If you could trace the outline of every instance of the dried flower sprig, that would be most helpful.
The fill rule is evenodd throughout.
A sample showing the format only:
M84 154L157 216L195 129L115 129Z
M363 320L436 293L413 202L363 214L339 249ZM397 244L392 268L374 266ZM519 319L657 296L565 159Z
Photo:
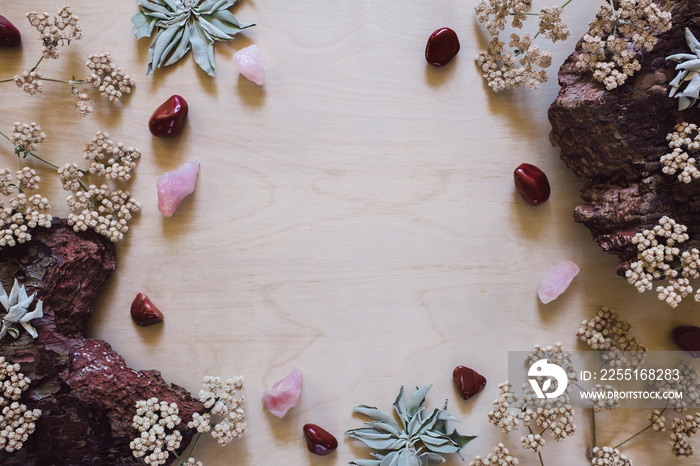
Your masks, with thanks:
M468 466L515 466L519 464L518 459L510 453L503 443L498 443L493 452L488 454L486 458L478 456Z
M31 95L35 95L43 92L43 81L67 84L71 87L71 95L78 95L78 100L75 105L84 117L93 111L92 100L87 93L77 87L82 84L90 83L99 90L101 96L116 104L126 94L130 94L135 84L133 79L113 63L110 54L89 55L86 65L93 73L85 79L77 79L73 77L69 80L43 77L39 67L43 59L59 59L59 45L69 45L71 41L80 39L82 35L77 16L73 14L70 6L63 6L54 17L46 13L28 12L27 17L31 25L37 29L43 45L42 55L34 66L29 70L16 75L12 78L0 79L0 83L13 82L25 92Z
M698 155L700 155L700 133L696 124L684 122L682 122L674 127L674 131L667 135L668 145L672 152L661 156L660 161L663 165L662 170L663 174L674 175L678 173L678 180L683 183L687 184L694 180L700 178L700 170L698 170Z
M602 83L609 91L625 83L641 66L637 58L642 51L652 51L658 40L657 36L671 28L671 12L662 11L652 0L609 0L603 2L596 13L595 19L589 23L589 30L582 39L581 52L578 56L576 65L580 71L590 71L595 80Z
M179 448L182 440L182 434L175 427L180 424L179 409L176 403L168 403L153 397L147 400L141 400L136 403L136 413L133 418L132 427L140 433L130 444L133 456L137 458L142 458L147 465L161 465L167 462L171 452Z
M31 380L20 372L20 365L6 362L5 358L0 356L0 409L2 409L2 417L0 417L0 450L11 452L20 450L29 437L35 430L35 422L41 415L41 410L37 409L29 410L27 406L18 402L23 393L29 388Z
M183 436L175 427L181 423L178 406L174 403L169 403L153 398L136 402L137 412L133 419L133 427L140 433L130 444L134 456L138 458L143 457L147 464L158 465L166 463L171 453L177 460L177 466L197 465L202 466L202 462L195 459L194 454L197 445L203 433L209 432L221 446L225 446L234 439L242 437L247 427L243 405L245 397L239 393L245 388L242 376L230 378L222 382L221 377L205 376L203 380L203 387L199 394L200 399L207 411L203 414L195 413L186 427L196 429L198 433L186 459L177 454Z
M640 293L652 289L652 281L666 279L669 285L656 287L658 298L673 308L677 307L683 298L693 293L693 288L690 284L690 279L700 279L700 250L693 248L682 250L680 246L688 240L687 227L664 215L652 229L647 229L635 235L631 241L638 249L637 260L631 263L626 275L628 282L636 287ZM695 301L700 302L700 289L695 293Z
M199 399L208 410L205 414L194 413L192 421L188 422L188 427L197 429L198 435L188 457L188 463L180 462L180 466L187 464L194 464L194 451L202 434L209 432L219 445L225 446L234 439L242 437L247 428L243 406L246 398L239 393L244 389L243 378L239 376L222 381L220 377L206 376L203 380L203 388L199 393Z
M350 463L365 466L378 466L384 464L406 465L435 464L444 461L442 454L449 453L456 453L461 457L460 451L475 436L465 436L458 433L456 429L451 433L447 434L447 421L459 422L458 418L447 411L447 401L443 409L435 408L427 413L425 406L425 398L432 385L428 385L417 389L407 401L404 397L404 387L402 387L393 405L399 420L398 424L392 416L383 412L372 406L362 405L355 407L353 411L370 417L373 421L365 423L365 427L347 431L346 435L361 441L374 450L372 454L376 459L372 460L355 460Z
M523 447L537 453L541 464L544 464L542 457L542 450L545 444L544 434L549 431L551 438L559 442L574 434L576 427L574 421L575 410L570 404L570 392L574 384L568 383L565 391L556 398L539 398L529 383L522 384L522 391L517 394L509 380L499 384L499 397L493 403L493 409L488 415L489 421L504 433L508 433L519 430L521 424L527 428L527 433L520 438ZM577 375L572 363L571 353L565 351L560 343L546 347L535 346L532 353L527 356L525 363L530 366L537 361L544 359L550 364L555 364L564 370L569 382L577 381ZM507 462L495 464L512 464Z
M673 61L678 63L675 68L678 72L676 76L669 84L669 97L674 97L678 98L678 109L681 110L691 107L697 102L700 92L700 43L689 29L686 27L684 33L687 45L692 53L684 53L674 54L666 57L666 61Z
M533 43L540 34L552 42L568 39L570 33L568 27L561 17L563 10L572 0L567 0L562 6L542 9L537 13L530 13L531 0L481 0L475 6L477 20L485 25L487 31L491 38L487 49L480 52L475 60L482 71L482 75L494 92L521 87L536 89L549 79L545 70L552 64L552 54ZM509 51L505 47L505 42L500 39L500 33L505 30L509 16L511 20L511 26L516 29L521 29L526 18L532 15L537 16L539 21L537 32L533 36L529 34L520 35L515 33L510 34Z
M16 325L21 325L33 338L37 338L38 334L29 321L43 317L43 300L38 300L33 311L28 310L37 294L35 293L30 296L27 293L24 285L19 285L16 278L13 286L8 296L2 286L0 286L0 302L7 312L2 320L2 326L0 329L0 341L8 333L15 338L19 338L19 330Z
M196 64L211 76L215 76L215 68L213 46L214 42L231 40L236 33L255 25L240 23L229 10L239 0L137 0L141 10L132 17L132 23L137 39L151 36L156 29L157 31L149 49L150 59L147 70L148 75L161 66L168 66L178 62L191 48Z
M66 199L71 212L66 219L76 232L91 228L115 242L120 241L128 230L128 223L140 208L140 204L126 191L119 189L113 191L105 184L86 184L83 177L92 176L118 182L128 182L141 152L136 148L112 141L107 133L100 131L84 148L84 157L91 162L87 169L82 169L75 163L68 163L61 167L34 152L46 136L36 123L14 123L12 137L0 132L12 144L20 166L22 159L30 156L55 169L64 189L73 193ZM37 195L27 198L23 191L37 189L40 180L33 168L25 167L18 171L16 183L11 183L10 170L0 170L0 193L9 196L16 190L16 196L10 200L10 206L6 207L0 202L0 221L5 221L0 226L0 246L13 246L31 239L28 229L37 226L50 227L51 217L47 212L51 207L47 199Z
M619 316L614 309L603 306L592 319L583 321L577 333L577 337L588 344L594 350L601 351L601 358L602 362L614 368L634 368L639 366L645 359L647 352L646 347L638 343L636 337L630 334L631 324Z
M662 410L654 409L647 413L648 424L637 432L613 446L596 447L596 414L601 408L608 409L616 407L618 403L612 403L608 400L590 401L593 406L591 413L593 432L593 448L588 451L592 465L611 466L632 466L631 460L618 451L622 446L648 430L659 432L670 432L669 443L674 456L691 456L695 450L688 440L700 429L700 412L676 418L667 427L664 412L671 408L678 412L684 412L691 406L700 406L700 393L697 389L698 385L698 373L685 360L676 366L679 376L677 380L664 378L648 381L658 392L683 392L683 398L669 398L666 406ZM584 320L576 335L594 350L603 351L602 355L619 351L617 356L624 355L626 359L618 357L600 358L612 367L637 367L642 361L646 350L629 332L631 327L629 323L618 316L615 310L604 307L591 320ZM609 392L612 387L601 389ZM633 356L637 352L641 356Z

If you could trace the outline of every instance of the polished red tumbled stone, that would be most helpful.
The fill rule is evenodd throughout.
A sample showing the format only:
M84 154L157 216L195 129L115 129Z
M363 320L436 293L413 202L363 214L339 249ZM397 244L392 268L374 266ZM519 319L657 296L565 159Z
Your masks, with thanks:
M140 326L146 326L158 323L163 321L164 317L162 313L144 293L138 293L131 305L131 315L133 320Z
M551 191L549 182L544 172L537 167L527 163L523 163L514 170L514 181L516 189L527 202L532 205L538 205L543 203L549 198Z
M679 347L690 354L693 358L700 358L700 328L695 326L681 326L673 330L673 340Z
M486 379L482 375L470 368L460 365L455 368L453 372L453 378L460 394L463 399L467 400L481 391L486 384Z
M173 95L156 109L149 120L149 130L154 136L161 137L169 137L177 135L182 131L188 112L188 105L184 98L178 95Z
M460 44L456 33L452 29L444 27L433 32L428 39L425 51L425 57L428 63L435 66L444 66L460 51Z
M309 424L303 425L303 430L308 450L312 453L317 455L324 456L329 454L336 450L338 446L337 440L334 436L324 429L314 424Z
M0 47L16 47L21 45L21 35L19 30L4 16L0 15Z

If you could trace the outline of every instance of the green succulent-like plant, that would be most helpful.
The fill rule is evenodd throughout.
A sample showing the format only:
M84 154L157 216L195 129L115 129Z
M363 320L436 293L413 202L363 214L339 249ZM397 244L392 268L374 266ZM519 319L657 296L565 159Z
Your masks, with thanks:
M209 75L214 76L215 70L213 42L231 40L232 36L244 29L255 25L240 23L229 10L238 0L137 0L141 10L132 17L132 23L137 39L151 36L154 30L158 30L149 48L150 61L148 65L147 74L162 66L168 66L178 62L191 48L196 63Z
M393 405L399 420L398 424L392 416L383 412L372 406L362 405L355 407L353 411L371 417L373 421L365 423L365 427L347 431L346 435L360 440L375 451L371 453L376 459L370 460L355 460L350 463L359 466L433 466L445 461L441 454L456 453L461 457L460 450L476 436L463 436L455 429L451 434L447 434L447 423L451 421L460 422L458 418L447 411L447 400L443 409L434 408L430 413L425 409L425 399L431 385L417 389L406 402L403 385Z

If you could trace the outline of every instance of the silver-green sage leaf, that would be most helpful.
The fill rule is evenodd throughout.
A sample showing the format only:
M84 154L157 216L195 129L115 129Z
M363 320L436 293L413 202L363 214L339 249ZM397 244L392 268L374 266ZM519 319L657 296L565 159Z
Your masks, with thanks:
M155 31L155 36L149 48L149 62L147 68L147 75L164 66L169 66L179 61L191 50L195 61L206 73L213 77L215 73L214 51L213 46L214 42L231 40L235 34L255 24L249 23L240 23L228 9L235 5L238 0L136 0L141 10L132 16L132 24L136 38L151 37Z
M360 405L354 408L355 412L371 417L372 421L365 422L364 427L347 431L347 436L360 440L375 451L370 454L379 460L356 460L350 463L362 466L432 466L445 461L441 454L456 453L461 456L460 452L465 445L475 437L461 435L455 430L449 435L447 431L447 422L459 422L458 418L446 410L447 402L442 409L434 408L426 414L425 399L431 386L427 385L416 390L407 402L404 397L404 386L400 390L398 396L393 404L399 424L390 416L372 406Z
M7 312L3 317L0 329L0 340L8 333L14 338L19 338L20 332L16 325L20 325L34 338L38 338L38 333L30 323L31 320L43 317L43 302L39 299L33 311L28 310L34 300L36 293L29 296L26 291L24 285L19 285L15 278L13 287L8 295L2 286L0 286L0 302Z

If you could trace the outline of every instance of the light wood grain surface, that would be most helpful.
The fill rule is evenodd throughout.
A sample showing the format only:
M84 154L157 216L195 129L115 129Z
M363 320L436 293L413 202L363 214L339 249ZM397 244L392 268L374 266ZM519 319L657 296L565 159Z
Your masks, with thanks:
M461 432L480 436L464 449L465 463L453 455L446 464L464 464L502 441L527 465L540 464L535 455L520 448L520 435L504 436L486 420L501 381L507 378L507 352L560 342L568 348L584 350L574 335L582 319L592 317L602 304L615 308L633 323L633 333L652 350L671 350L670 329L700 322L697 306L687 303L672 311L650 294L641 295L615 273L615 259L603 253L572 217L582 183L568 171L549 142L546 110L558 91L554 74L597 9L591 2L574 2L565 9L573 39L555 46L550 81L537 92L523 90L493 94L485 86L472 59L486 40L470 1L244 0L234 10L239 20L258 23L232 41L215 45L217 78L206 76L189 55L176 65L146 76L149 39L136 41L130 23L136 1L72 1L85 37L62 50L60 60L41 63L43 77L71 78L87 75L83 62L89 53L111 52L115 61L136 79L135 92L116 107L96 97L94 114L81 119L66 86L46 82L43 95L28 96L10 83L0 85L0 129L8 131L14 121L37 121L48 136L39 152L57 162L82 162L82 147L99 130L144 152L130 188L143 205L125 241L118 244L118 269L105 286L88 334L108 341L135 369L160 369L165 379L198 393L203 375L245 376L249 430L244 438L222 449L205 437L197 448L197 457L209 465L338 465L369 456L369 449L342 434L365 421L351 410L363 402L389 411L399 388L433 383L427 404L438 407L448 397L451 410L462 419ZM0 79L30 69L39 56L41 45L23 16L27 10L55 12L65 1L3 0L0 11L24 33L21 49L0 49ZM170 219L158 213L155 180L162 174L196 158L202 164L196 190ZM146 124L154 108L174 93L189 101L190 111L183 135L168 140L151 137ZM267 413L260 400L261 393L298 365L305 376L300 403L281 420ZM577 435L560 444L550 440L542 453L547 466L586 464L585 449L592 439L588 413L577 412ZM513 189L512 170L525 161L545 170L553 187L550 201L539 207L528 206ZM551 262L568 258L582 268L566 294L544 306L535 295L537 280ZM463 48L452 63L441 69L428 66L422 56L429 33L445 25L457 31ZM646 412L625 410L598 417L598 445L614 444L646 424ZM639 465L676 464L663 435L646 432L623 449ZM266 58L267 83L261 88L239 76L231 60L233 52L255 43ZM339 438L339 450L327 457L312 456L305 448L302 426L311 421ZM128 309L137 292L145 292L166 315L164 324L141 329L132 322ZM470 366L489 380L484 392L464 403L451 380L456 365ZM44 192L52 196L56 216L68 214L58 180L42 168ZM0 156L13 168L12 146L0 140ZM677 464L700 464L694 459Z

